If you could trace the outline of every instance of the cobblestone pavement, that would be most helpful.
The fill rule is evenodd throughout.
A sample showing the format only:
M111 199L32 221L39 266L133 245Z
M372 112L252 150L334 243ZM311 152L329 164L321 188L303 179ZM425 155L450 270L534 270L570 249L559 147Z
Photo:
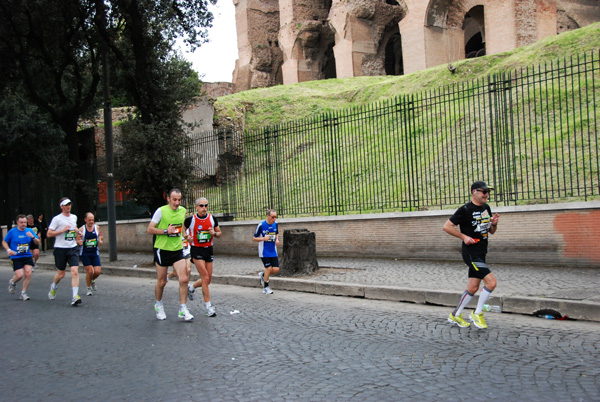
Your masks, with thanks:
M177 321L177 285L169 282L165 291L166 321L156 321L153 309L154 280L104 275L98 279L99 290L93 297L84 296L81 307L71 308L69 273L59 287L56 300L48 301L47 294L53 272L38 269L34 274L29 293L32 301L24 302L4 289L0 294L0 308L3 372L0 390L1 400L66 401L83 399L109 401L244 401L267 400L320 401L470 400L474 399L578 401L600 400L600 323L548 320L512 314L488 314L489 329L457 328L445 322L449 308L281 291L269 296L262 294L259 288L212 285L210 294L219 314L214 319L203 316L199 301L189 302L194 321L189 323ZM0 283L7 283L11 270L1 266Z

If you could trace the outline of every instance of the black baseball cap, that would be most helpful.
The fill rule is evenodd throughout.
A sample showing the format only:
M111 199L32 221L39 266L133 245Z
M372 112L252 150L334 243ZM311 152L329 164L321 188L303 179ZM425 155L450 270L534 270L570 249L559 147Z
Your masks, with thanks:
M493 190L493 187L488 186L488 185L486 182L482 181L475 181L471 186L471 191L478 189L487 190Z

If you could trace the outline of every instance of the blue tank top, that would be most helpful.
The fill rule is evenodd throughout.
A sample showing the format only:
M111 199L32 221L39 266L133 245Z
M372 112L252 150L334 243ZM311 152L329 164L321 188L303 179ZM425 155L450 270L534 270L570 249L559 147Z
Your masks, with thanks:
M86 255L90 256L95 255L99 255L98 242L98 234L96 225L95 224L91 232L87 230L87 227L84 227L84 231L83 244L81 248L80 255Z

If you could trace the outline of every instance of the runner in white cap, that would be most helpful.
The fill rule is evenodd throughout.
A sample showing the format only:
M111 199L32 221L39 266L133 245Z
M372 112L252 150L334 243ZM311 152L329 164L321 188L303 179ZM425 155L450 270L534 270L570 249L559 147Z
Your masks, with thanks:
M69 265L71 273L72 295L71 305L74 306L81 304L81 299L78 293L79 287L79 277L78 273L79 263L79 257L77 243L77 237L80 236L77 226L77 216L71 213L72 202L69 198L63 197L59 203L62 212L53 218L48 228L47 238L55 237L54 250L55 264L57 269L57 273L54 277L48 296L49 300L54 300L56 296L57 287L59 283L65 275L66 266Z

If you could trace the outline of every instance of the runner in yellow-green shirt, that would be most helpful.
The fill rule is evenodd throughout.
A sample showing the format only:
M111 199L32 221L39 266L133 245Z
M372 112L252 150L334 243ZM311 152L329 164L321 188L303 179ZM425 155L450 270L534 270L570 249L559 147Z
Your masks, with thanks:
M168 204L156 210L147 229L147 233L155 235L154 250L154 260L157 272L157 282L155 288L156 301L155 306L156 317L160 320L165 320L166 316L162 300L164 288L167 282L167 271L169 266L173 266L179 280L180 309L177 318L190 322L194 317L189 311L186 305L189 278L182 250L183 246L181 238L183 225L186 215L186 209L181 206L182 195L180 189L171 189L166 196Z

